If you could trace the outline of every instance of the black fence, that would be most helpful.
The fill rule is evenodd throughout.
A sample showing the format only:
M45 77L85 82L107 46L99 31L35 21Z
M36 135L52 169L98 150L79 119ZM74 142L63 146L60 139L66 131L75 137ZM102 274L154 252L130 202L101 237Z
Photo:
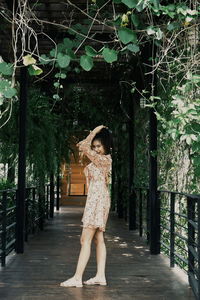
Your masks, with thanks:
M18 193L18 189L11 189L7 190L1 190L0 193L0 252L1 266L5 266L6 262L6 257L11 251L15 250L16 240L16 200ZM45 221L50 218L50 183L45 186L45 192L43 198L36 187L32 187L26 188L25 211L25 235L24 239L27 243L29 234L33 234L37 231L43 230L43 228Z
M161 252L168 256L170 260L170 267L172 267L176 264L188 274L188 280L196 298L196 299L200 299L200 195L194 195L163 190L158 190L158 196L160 200L160 230L161 234L160 239ZM140 236L146 236L147 242L148 244L150 237L150 211L149 207L150 203L149 198L149 189L139 188L135 188L135 193L137 198L136 217L137 228L139 231Z

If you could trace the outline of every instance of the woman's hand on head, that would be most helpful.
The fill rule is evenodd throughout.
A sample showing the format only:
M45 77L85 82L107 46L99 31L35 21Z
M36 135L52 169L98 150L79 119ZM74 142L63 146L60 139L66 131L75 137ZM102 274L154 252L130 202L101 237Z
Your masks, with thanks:
M79 142L75 145L78 147L80 147L82 143L82 141Z
M95 132L99 132L102 128L108 128L106 126L102 125L98 126L94 129Z

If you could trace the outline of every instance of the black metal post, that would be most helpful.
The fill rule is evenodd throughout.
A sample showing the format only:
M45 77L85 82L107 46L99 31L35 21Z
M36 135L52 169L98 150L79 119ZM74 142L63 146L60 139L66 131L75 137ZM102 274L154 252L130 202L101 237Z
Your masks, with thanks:
M59 204L60 196L60 178L58 174L57 179L57 190L56 205L56 210L59 210L59 206L60 202ZM85 193L85 184L84 186L84 195Z
M31 218L32 230L32 234L36 233L35 232L35 225L36 213L35 209L36 205L35 201L36 203L35 199L36 201L36 189L35 186L32 190L32 208L31 206L32 214Z
M174 258L175 242L175 195L172 191L170 201L170 267L174 267Z
M54 176L55 175L51 174L50 179L50 218L53 218L54 214Z
M150 111L150 135L149 139L150 139L149 148L150 164L149 185L150 209L150 250L151 254L159 254L160 252L160 207L159 198L157 192L157 119L153 108L151 108Z
M50 184L46 185L46 209L45 207L46 213L46 218L49 219L49 193L50 195L49 189L49 185Z
M2 241L2 245L1 262L1 266L4 267L6 262L6 242L7 228L6 230L7 224L7 192L5 191L3 192L2 203L2 212L3 210L2 217L2 237L1 235Z
M40 189L42 188L40 187L38 198L39 212L39 226L40 230L43 230L44 228L44 212L45 200L44 191Z
M129 230L135 230L136 228L136 196L134 192L133 186L134 176L134 102L132 97L130 95L129 110L129 114L130 118L128 126L129 136Z
M195 229L193 224L195 224L195 201L189 197L187 197L187 207L188 225L188 280L191 286L194 288L195 286L193 282L193 279L195 267L195 262L194 255L195 251L194 247L195 243ZM198 272L199 270L199 264L200 262L198 260ZM199 212L200 211L196 212L199 213Z
M149 189L147 189L146 200L146 226L147 224L146 229L147 243L149 246L150 238L150 193Z
M29 204L29 197L30 189L25 189L25 242L28 242L28 236L29 218L28 214Z
M16 203L16 247L15 249L17 253L24 253L24 243L25 213L25 190L26 180L25 176L26 168L26 156L25 152L26 144L26 125L27 103L27 71L26 67L22 67L20 77L20 95L19 118L19 147L18 170L18 195Z
M114 211L115 211L116 202L115 204L116 194L115 194L116 192L116 188L115 190L116 186L115 187L116 183L116 175L115 171L116 173L115 168L115 154L113 150L112 155L112 176L111 180L112 178L111 187L111 209L109 210Z
M142 238L143 232L143 203L142 199L143 200L142 190L140 187L139 192L139 199L137 197L137 201L139 200L139 234Z

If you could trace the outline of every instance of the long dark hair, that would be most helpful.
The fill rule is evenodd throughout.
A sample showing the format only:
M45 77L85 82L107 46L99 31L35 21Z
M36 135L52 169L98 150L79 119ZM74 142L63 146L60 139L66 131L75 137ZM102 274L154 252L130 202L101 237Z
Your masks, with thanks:
M91 144L92 146L92 144L95 140L99 140L103 146L105 151L105 155L112 154L113 145L113 141L112 134L110 130L106 128L102 128L95 136L92 140Z

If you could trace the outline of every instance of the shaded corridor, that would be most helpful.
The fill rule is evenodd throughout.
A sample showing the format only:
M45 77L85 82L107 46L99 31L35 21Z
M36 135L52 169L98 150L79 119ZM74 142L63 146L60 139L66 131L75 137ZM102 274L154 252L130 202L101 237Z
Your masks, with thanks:
M58 286L60 283L73 275L77 262L80 249L80 237L81 231L80 222L84 207L61 207L59 212L55 211L54 218L45 225L44 230L30 237L28 243L25 243L25 254L13 254L9 260L6 267L0 271L0 300L49 300L53 299L62 300L76 300L80 299L91 300L112 300L116 299L147 300L191 300L195 299L192 291L187 282L187 276L181 271L177 271L169 267L168 259L161 254L156 256L151 255L146 244L145 240L138 237L138 233L133 231L129 231L125 221L111 213L107 225L107 230L105 233L105 238L107 250L107 259L106 270L107 286L83 286L83 288L66 288ZM91 256L82 279L85 280L95 275L96 268L95 245L93 242Z

